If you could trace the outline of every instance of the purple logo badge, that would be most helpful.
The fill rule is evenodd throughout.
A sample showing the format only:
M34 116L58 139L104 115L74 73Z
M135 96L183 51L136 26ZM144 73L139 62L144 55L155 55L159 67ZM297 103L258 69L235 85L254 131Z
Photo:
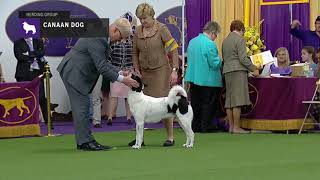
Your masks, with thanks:
M21 26L18 28L20 36L25 38L27 37L40 38L40 23L39 19L35 18L29 18L25 19L19 18L19 22L20 22L19 26Z

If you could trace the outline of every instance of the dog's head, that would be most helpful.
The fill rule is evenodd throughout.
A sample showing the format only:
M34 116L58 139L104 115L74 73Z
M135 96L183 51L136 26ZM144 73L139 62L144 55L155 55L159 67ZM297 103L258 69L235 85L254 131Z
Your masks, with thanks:
M131 78L135 80L139 83L139 86L137 88L133 87L131 89L132 91L141 92L143 88L143 86L144 86L142 81L140 77L133 74L132 74Z

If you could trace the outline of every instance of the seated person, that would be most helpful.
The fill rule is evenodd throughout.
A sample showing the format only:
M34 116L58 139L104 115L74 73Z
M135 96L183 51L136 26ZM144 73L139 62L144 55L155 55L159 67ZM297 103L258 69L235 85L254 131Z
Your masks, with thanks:
M301 55L302 61L309 64L310 70L310 76L308 77L316 77L317 73L317 68L318 70L317 64L314 63L315 59L315 55L314 48L311 46L305 46L301 51Z
M318 48L316 53L317 65L317 72L316 77L319 78L320 78L320 48Z
M284 47L281 47L277 49L274 56L277 58L277 62L274 63L270 65L270 74L268 75L273 74L290 75L292 72L292 70L290 66L290 62L288 50Z

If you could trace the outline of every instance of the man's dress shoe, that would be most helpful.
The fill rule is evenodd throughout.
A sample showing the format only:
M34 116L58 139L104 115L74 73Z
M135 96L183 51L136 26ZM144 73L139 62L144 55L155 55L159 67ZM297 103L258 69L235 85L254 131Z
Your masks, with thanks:
M107 146L102 145L95 141L91 141L91 142L84 143L80 145L77 145L77 149L79 150L90 151L96 151L109 150L113 147Z

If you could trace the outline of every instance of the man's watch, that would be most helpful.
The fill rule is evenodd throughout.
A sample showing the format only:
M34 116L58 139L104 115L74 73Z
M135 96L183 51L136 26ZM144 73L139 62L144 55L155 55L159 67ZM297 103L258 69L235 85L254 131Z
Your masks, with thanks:
M172 71L178 71L178 68L172 68Z

